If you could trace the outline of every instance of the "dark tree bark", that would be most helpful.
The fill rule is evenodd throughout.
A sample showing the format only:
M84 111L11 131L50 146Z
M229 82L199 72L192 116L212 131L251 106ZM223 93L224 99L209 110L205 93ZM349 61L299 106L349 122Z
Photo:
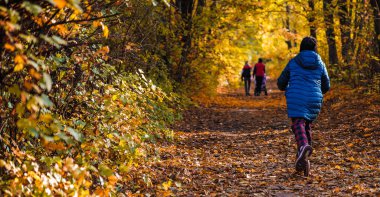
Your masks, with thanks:
M192 17L191 16L194 6L194 0L177 0L176 3L176 7L180 10L182 18L184 19L188 19Z
M371 0L370 3L374 10L373 15L374 13L374 18L375 36L375 41L377 44L376 50L378 56L379 55L380 57L380 38L379 40L380 32L380 0Z
M211 8L214 9L216 8L217 0L212 0Z
M185 25L184 24L183 32L181 32L182 36L181 40L182 44L182 49L180 61L178 65L176 80L181 83L185 77L189 74L189 68L187 67L186 66L189 60L188 61L188 56L191 50L193 41L193 11L196 11L196 14L201 14L202 10L202 7L206 6L205 5L205 0L198 0L198 2L196 5L195 0L175 0L175 4L178 10L180 11L182 20L183 20Z
M210 9L213 14L214 12L213 16L212 14L210 20L213 21L217 19L216 15L217 13L217 0L211 0L211 2ZM214 35L214 31L215 27L212 23L208 28L208 33L207 37L205 34L206 38L207 43L208 42L212 40L211 39L215 37Z
M310 13L308 15L308 20L310 28L310 35L315 38L317 38L317 35L315 23L315 5L314 0L308 0L309 7L310 9Z
M186 69L185 66L187 62L188 55L191 47L192 39L191 30L192 32L192 12L194 8L194 1L192 0L177 0L176 2L176 6L181 13L182 20L184 21L185 25L182 34L181 43L182 41L182 49L180 61L178 64L177 74L176 79L176 81L181 83L185 74Z
M206 4L206 0L198 0L198 5L197 6L198 10L197 8L197 14L201 14L202 12L203 6L204 8Z
M380 57L380 0L371 0L370 2L371 6L374 10L373 9L374 23L375 35L374 40L374 44L375 42L377 46L375 48L375 54L379 56L377 57ZM379 61L372 60L371 67L371 74L373 77L376 73L380 73L380 65ZM380 88L380 84L378 84L379 86L379 90Z
M349 62L351 58L350 57L350 49L351 43L352 41L350 37L351 33L351 19L348 12L348 5L347 0L338 0L339 8L339 13L338 13L340 24L341 37L342 49L341 53L343 58L344 62Z
M334 15L332 7L332 0L323 0L324 22L325 20L326 30L326 34L329 51L329 63L332 65L338 64L338 60L336 44L334 26Z
M290 7L287 3L286 6L286 12L287 14L285 22L285 27L289 33L290 31L291 33L290 24ZM285 41L288 47L288 49L290 49L294 46L292 46L292 42L291 40L287 40Z

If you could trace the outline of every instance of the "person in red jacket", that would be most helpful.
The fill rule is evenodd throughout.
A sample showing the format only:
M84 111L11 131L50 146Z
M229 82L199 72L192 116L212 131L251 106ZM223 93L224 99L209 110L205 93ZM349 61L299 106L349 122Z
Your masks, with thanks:
M264 66L262 58L259 58L259 62L255 64L253 72L254 77L255 75L256 84L254 96L259 96L261 93L261 89L263 80L265 73L265 64Z

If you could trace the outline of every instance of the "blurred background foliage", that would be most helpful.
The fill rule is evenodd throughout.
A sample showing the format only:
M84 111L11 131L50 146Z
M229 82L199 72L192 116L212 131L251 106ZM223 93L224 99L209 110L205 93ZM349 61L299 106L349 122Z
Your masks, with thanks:
M0 187L2 195L35 195L39 196L62 195L87 196L91 194L100 196L112 193L138 192L138 187L154 187L147 177L140 177L144 185L131 187L130 168L156 158L156 142L173 140L173 133L168 126L180 118L180 110L189 102L188 97L215 94L220 87L238 88L240 71L245 60L255 63L259 57L265 58L270 76L275 78L285 65L298 51L298 46L303 36L312 35L318 38L319 45L318 50L327 64L333 80L350 84L354 87L364 87L367 91L376 92L380 91L379 39L380 29L378 0L365 1L361 0L256 1L234 0L28 0L1 0L0 5L0 45L1 49L0 72Z

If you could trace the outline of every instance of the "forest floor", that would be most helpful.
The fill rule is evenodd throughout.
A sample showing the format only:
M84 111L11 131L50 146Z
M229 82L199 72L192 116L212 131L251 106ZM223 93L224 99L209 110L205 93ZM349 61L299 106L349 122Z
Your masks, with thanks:
M290 129L290 121L287 117L285 100L283 92L275 91L275 85L272 81L269 85L269 96L249 97L243 96L242 90L220 94L215 98L201 103L199 107L193 107L185 112L183 121L175 125L176 139L173 143L165 145L160 151L160 160L150 164L149 168L151 181L159 186L149 190L159 196L315 196L332 195L345 196L354 194L376 196L380 195L380 97L368 95L342 87L335 88L326 96L322 112L313 126L313 144L314 152L311 158L311 176L305 177L300 173L296 173L294 167L296 143Z

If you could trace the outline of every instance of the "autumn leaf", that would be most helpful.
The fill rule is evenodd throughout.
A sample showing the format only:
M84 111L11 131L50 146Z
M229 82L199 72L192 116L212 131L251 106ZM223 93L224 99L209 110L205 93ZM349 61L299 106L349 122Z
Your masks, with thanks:
M103 25L105 24L101 22L100 24L101 24L103 31L103 36L106 38L108 38L109 34L109 30L107 26L105 25Z
M49 0L51 3L60 9L64 8L66 6L67 2L66 0Z
M347 158L347 160L353 162L351 161L355 161L355 158L351 157Z
M26 58L22 55L16 55L16 56L14 60L16 65L14 68L14 72L16 72L21 71L24 67L25 62L24 58Z
M29 72L30 75L34 77L34 78L38 80L42 78L40 77L42 77L40 73L39 73L34 69L30 69Z
M172 181L170 179L169 181L162 183L162 187L164 190L168 190L171 186L172 185Z
M64 143L62 142L54 143L56 142L46 142L48 143L44 144L45 148L52 151L58 150L61 151L66 149L66 147Z
M15 47L14 46L9 44L10 43L6 43L4 46L4 48L8 50L13 52L15 49Z
M93 20L92 26L95 28L99 27L100 25L101 27L101 22L97 20L95 20L94 22Z
M105 55L110 52L110 50L108 46L104 46L100 48L95 54L101 54Z
M16 64L23 64L24 66L25 62L25 56L21 55L16 55L14 60Z
M342 170L342 167L338 165L337 165L333 168L340 170Z
M115 185L117 183L118 179L116 176L112 175L108 177L108 183L111 185Z
M33 88L33 84L27 81L24 82L24 87L29 91Z
M14 68L14 72L19 72L19 71L23 70L24 66L23 64L17 64Z
M97 188L96 189L94 193L98 196L108 196L110 192L111 191L107 188L104 189L99 187Z

